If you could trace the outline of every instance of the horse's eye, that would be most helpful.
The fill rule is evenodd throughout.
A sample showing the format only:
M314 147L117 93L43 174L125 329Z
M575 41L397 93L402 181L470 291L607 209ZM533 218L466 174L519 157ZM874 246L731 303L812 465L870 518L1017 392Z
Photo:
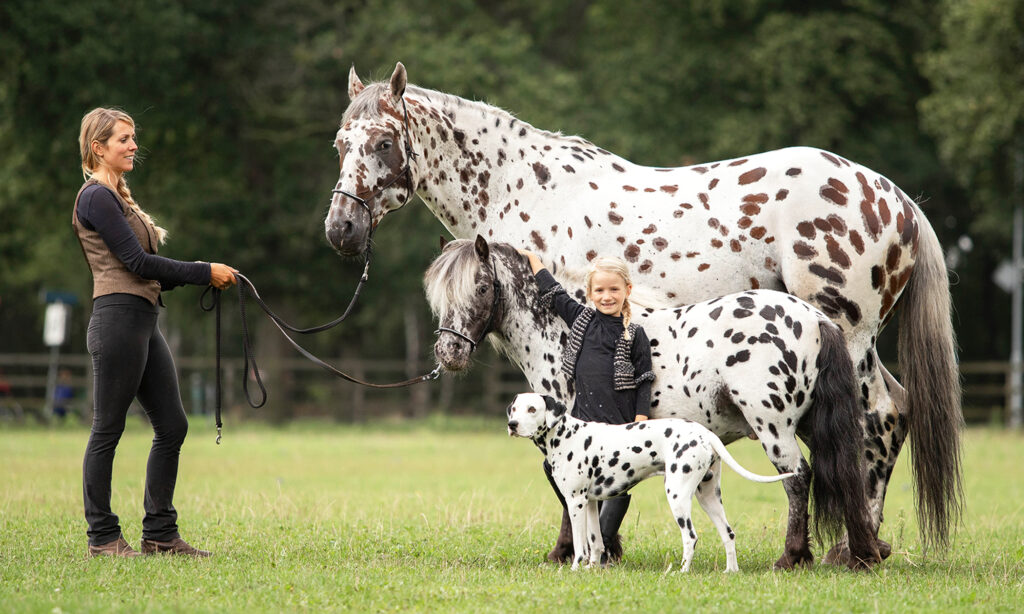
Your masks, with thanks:
M392 146L392 140L383 140L378 145L378 151L384 152L389 150Z
M484 285L478 286L478 290L477 288L478 295L482 295L481 296L485 295L488 289L488 286Z

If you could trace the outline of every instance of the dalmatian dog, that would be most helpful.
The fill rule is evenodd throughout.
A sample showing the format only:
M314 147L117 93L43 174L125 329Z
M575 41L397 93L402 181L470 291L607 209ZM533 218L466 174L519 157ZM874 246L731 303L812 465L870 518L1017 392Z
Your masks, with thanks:
M565 407L550 396L524 392L516 397L507 409L509 435L532 439L545 456L555 483L565 500L571 519L574 549L573 571L584 562L588 568L599 564L604 548L599 526L598 501L618 496L652 475L664 475L666 496L682 535L684 553L681 565L681 572L689 571L697 538L691 518L691 503L694 495L719 532L727 557L726 572L738 571L734 533L727 521L721 499L721 459L746 479L763 483L780 481L796 474L787 472L776 476L760 476L745 469L730 455L719 438L706 428L694 422L680 419L662 419L618 425L582 421L572 417Z

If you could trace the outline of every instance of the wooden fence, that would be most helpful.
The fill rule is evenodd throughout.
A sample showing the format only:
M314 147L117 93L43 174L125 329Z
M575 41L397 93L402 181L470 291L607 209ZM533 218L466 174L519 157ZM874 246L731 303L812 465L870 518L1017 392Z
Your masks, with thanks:
M455 414L500 415L511 396L528 388L521 373L487 346L481 346L474 366L466 376L443 375L439 380L396 390L379 391L352 384L326 374L322 369L300 357L272 361L262 358L260 366L270 397L265 407L251 410L242 393L243 361L239 358L223 359L223 406L226 420L257 419L280 423L296 418L316 417L345 422L360 422L379 417L422 417L434 411ZM45 404L49 354L0 354L0 419L48 421L52 418ZM964 418L970 423L1005 424L1008 413L1011 367L1006 361L961 363L964 386ZM215 393L214 360L208 357L183 357L176 361L185 410L194 415L213 414ZM414 364L401 361L336 360L332 364L356 377L373 382L393 382L429 372L434 366L426 362ZM59 366L70 373L70 384L76 393L68 409L83 422L91 417L92 381L91 360L87 354L60 355ZM249 392L258 399L260 392L250 375Z

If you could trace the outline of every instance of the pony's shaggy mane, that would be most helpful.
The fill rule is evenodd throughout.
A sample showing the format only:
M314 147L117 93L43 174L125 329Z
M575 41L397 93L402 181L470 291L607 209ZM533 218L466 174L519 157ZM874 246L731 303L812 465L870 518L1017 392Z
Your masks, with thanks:
M476 285L476 274L480 268L480 263L474 248L474 242L468 239L457 239L448 243L438 257L431 263L424 276L424 287L428 302L436 318L454 311L463 316L467 315L466 307L473 304Z

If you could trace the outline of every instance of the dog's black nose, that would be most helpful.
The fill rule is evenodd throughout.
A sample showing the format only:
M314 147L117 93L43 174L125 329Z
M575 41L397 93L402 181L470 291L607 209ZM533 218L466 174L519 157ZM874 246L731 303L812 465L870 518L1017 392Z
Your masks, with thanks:
M508 424L508 429L512 432L516 432L518 425L518 421L509 421Z

